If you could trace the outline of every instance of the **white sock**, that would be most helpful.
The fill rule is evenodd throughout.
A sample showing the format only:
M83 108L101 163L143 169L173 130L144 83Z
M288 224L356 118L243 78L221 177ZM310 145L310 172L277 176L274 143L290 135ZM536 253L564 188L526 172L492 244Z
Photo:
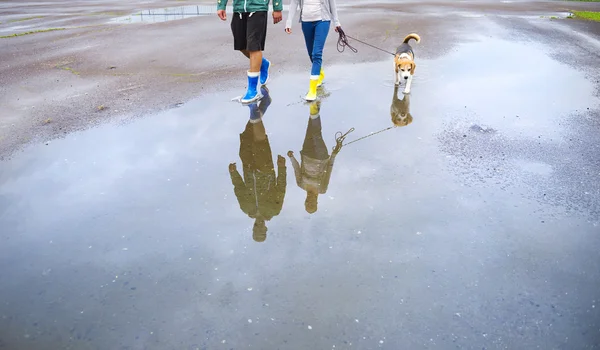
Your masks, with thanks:
M259 77L260 73L261 72L252 72L248 71L247 73L248 77Z

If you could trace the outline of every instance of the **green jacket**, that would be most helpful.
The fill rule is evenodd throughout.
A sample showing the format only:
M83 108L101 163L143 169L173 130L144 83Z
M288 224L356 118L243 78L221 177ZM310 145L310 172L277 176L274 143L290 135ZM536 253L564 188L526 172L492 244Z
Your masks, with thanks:
M275 216L279 215L282 209L286 191L286 180L287 170L285 166L280 166L278 169L278 175L276 178L274 170L266 174L259 171L245 170L243 179L237 170L230 174L232 182L234 186L234 192L238 200L241 210L251 218L257 218L259 214L265 220L270 220Z
M237 13L252 12L259 12L263 11L267 12L269 8L269 4L270 0L233 0L233 12ZM283 5L282 0L273 0L273 11L283 11ZM225 10L228 0L217 0L217 10Z

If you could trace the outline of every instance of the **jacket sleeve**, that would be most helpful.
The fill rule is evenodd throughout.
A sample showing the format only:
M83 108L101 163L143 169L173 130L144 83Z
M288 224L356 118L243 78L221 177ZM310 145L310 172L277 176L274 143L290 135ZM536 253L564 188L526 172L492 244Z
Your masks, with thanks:
M283 5L282 0L271 0L273 1L272 5L273 7L273 11L282 11L283 9Z
M281 166L283 167L278 167L278 172L275 189L276 193L276 198L275 196L277 207L275 216L279 214L282 208L286 192L287 178L287 170L286 166Z
M288 17L286 23L286 28L292 28L292 22L296 14L299 4L298 0L290 0L289 10L288 13Z
M230 173L231 179L234 186L234 192L241 210L246 214L249 214L252 207L252 204L250 200L251 197L241 176L237 170L234 172Z
M301 188L303 188L301 182L301 169L299 164L295 157L291 157L291 161L293 166L297 185Z
M337 27L341 26L338 16L337 8L336 4L336 0L329 0L330 8L332 16L332 22L334 23L335 27Z
M217 0L217 10L224 10L226 9L227 1L229 0Z

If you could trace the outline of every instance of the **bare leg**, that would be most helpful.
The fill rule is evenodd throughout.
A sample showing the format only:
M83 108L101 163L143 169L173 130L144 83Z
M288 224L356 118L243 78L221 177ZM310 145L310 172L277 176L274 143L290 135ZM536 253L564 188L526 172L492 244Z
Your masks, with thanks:
M259 72L262 64L262 51L251 51L249 52L250 64L250 68L249 72Z
M250 58L250 54L249 51L245 50L242 50L240 51L245 57Z

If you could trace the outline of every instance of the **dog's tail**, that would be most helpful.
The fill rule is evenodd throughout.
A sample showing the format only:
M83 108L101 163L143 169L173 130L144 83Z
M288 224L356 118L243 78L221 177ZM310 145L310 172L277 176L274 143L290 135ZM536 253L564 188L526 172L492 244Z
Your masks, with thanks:
M404 39L403 43L407 43L411 40L409 39L415 39L418 44L420 41L420 37L419 35L415 33L410 33L412 34L407 35Z

